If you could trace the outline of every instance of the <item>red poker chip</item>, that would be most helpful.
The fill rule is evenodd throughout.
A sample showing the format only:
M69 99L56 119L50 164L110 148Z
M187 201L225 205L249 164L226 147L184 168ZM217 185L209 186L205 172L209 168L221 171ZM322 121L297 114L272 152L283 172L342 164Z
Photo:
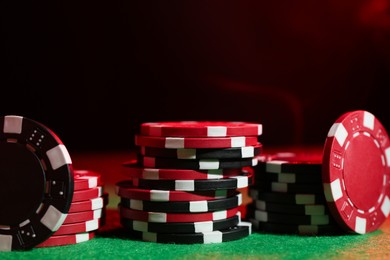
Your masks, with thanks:
M102 209L105 205L104 200L102 197L98 197L93 199L76 202L73 202L70 207L69 212L70 213L81 212L85 211L89 211L98 209Z
M229 148L238 147L253 146L257 145L258 141L258 136L253 136L219 137L205 137L201 138L181 137L159 137L140 135L135 135L135 144L139 146L145 146L165 148L172 148L176 149L183 148Z
M84 190L88 189L95 188L102 185L101 180L101 174L92 171L86 170L75 170L74 173L74 189L75 191Z
M98 210L80 212L70 213L68 214L63 223L63 225L66 224L70 224L80 222L91 221L89 220L99 219L102 217L102 213L103 209L96 209Z
M72 245L88 241L94 238L95 234L94 232L88 232L86 233L81 233L68 235L52 236L42 243L36 246L37 248L48 247L61 246L68 245Z
M98 187L85 190L77 191L74 192L73 195L72 203L81 201L88 200L100 197L103 195L103 190L102 186L98 186Z
M167 137L171 136L180 137L218 137L241 136L258 136L262 134L262 125L257 123L241 122L229 122L207 121L179 121L177 122L161 122L145 123L141 124L141 134L148 136L162 136Z
M339 117L332 126L326 139L324 150L322 176L326 200L332 214L341 227L350 232L362 234L377 230L382 223L389 217L390 207L390 147L389 138L386 130L378 119L372 114L366 111L359 110L346 113Z
M79 233L95 231L99 229L100 225L100 219L94 219L92 220L62 225L53 235L55 236L64 235L75 234Z

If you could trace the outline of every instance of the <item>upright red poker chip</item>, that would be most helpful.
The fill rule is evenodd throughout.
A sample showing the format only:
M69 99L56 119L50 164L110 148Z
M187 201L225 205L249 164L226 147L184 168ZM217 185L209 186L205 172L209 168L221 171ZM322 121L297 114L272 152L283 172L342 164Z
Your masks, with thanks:
M386 130L378 119L374 115L366 111L358 110L343 114L332 126L327 136L324 148L322 176L325 195L329 208L333 216L342 228L353 233L365 234L377 230L390 214L390 147L389 138Z

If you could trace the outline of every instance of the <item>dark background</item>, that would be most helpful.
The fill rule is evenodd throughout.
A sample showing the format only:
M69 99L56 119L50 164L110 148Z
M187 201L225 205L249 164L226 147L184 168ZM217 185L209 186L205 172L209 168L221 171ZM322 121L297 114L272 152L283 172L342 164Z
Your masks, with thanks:
M55 1L27 3L16 1L2 1L0 5L1 25L1 42L0 113L22 115L41 122L56 132L70 150L130 149L134 144L133 138L141 122L181 120L231 120L263 122L264 134L259 140L265 145L322 144L334 120L347 111L362 109L372 112L386 127L390 128L387 91L390 84L390 0L272 1L257 1L76 1Z

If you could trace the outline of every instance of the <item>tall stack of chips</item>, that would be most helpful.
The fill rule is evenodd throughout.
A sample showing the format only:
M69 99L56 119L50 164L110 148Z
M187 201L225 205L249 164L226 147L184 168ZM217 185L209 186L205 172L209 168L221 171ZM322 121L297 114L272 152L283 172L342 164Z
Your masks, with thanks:
M248 209L248 219L253 223L256 230L281 233L292 233L306 235L331 234L342 232L358 234L364 234L377 230L390 214L390 141L386 130L378 119L368 111L358 110L345 113L337 119L330 129L322 151L316 154L309 150L297 155L282 154L270 156L262 156L255 172L256 185L250 188L250 195L253 200Z
M262 146L258 141L258 137L262 132L262 124L238 122L157 122L141 124L141 134L135 136L135 142L139 149L139 157L137 163L128 165L128 175L130 179L117 183L117 193L121 198L119 209L122 225L134 236L146 241L166 243L219 243L238 239L248 236L251 232L251 222L241 222L239 207L242 203L242 194L239 189L244 189L253 183L253 174L243 172L242 167L251 167L257 165L255 157L261 153Z

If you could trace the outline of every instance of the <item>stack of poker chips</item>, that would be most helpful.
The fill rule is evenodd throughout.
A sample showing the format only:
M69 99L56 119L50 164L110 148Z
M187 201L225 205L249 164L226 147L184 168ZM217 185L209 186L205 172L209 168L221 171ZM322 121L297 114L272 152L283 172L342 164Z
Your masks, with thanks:
M242 168L255 166L257 162L256 156L261 153L262 146L258 141L258 137L263 132L260 124L237 122L161 122L159 123L145 123L141 125L141 135L136 135L135 142L139 149L138 159L137 163L128 165L128 175L130 179L117 183L117 193L121 198L119 209L122 224L130 234L145 241L165 243L190 244L201 243L218 243L240 239L251 234L251 222L241 222L240 207L242 203L242 190L246 188L253 183L253 173L243 173Z
M253 201L249 204L247 218L253 225L255 230L268 232L307 235L317 235L334 233L339 230L332 218L327 207L325 197L323 192L321 174L321 156L298 155L293 153L280 153L272 155L263 155L258 157L259 163L255 168L255 184L249 190L249 194Z
M106 211L106 207L108 203L108 193L103 192L104 185L101 180L101 174L90 170L74 170L74 190L73 197L69 211L61 227L50 237L45 241L37 246L35 247L49 247L76 244L91 240L95 236L95 232L104 225Z

